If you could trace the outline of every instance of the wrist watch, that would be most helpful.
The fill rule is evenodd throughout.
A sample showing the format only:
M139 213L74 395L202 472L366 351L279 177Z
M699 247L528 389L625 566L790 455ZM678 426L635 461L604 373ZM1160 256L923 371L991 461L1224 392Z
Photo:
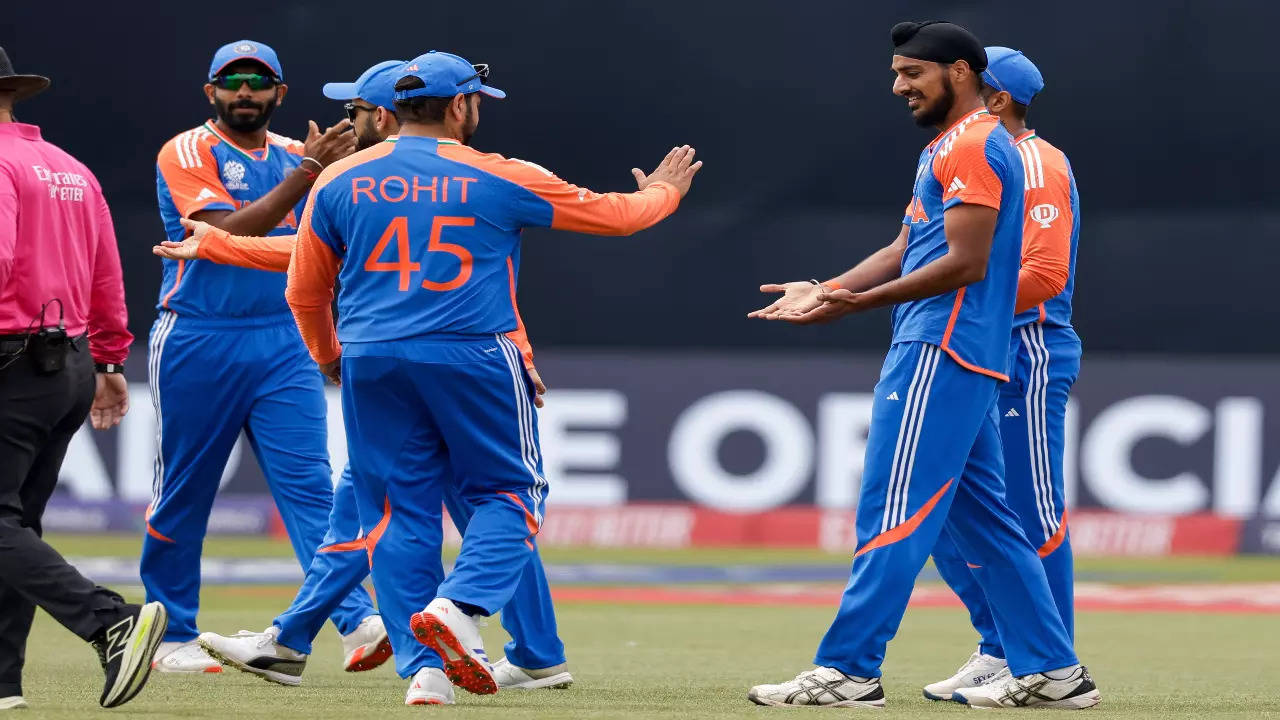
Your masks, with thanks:
M97 373L116 374L122 374L124 370L124 366L123 363L95 363L95 370Z

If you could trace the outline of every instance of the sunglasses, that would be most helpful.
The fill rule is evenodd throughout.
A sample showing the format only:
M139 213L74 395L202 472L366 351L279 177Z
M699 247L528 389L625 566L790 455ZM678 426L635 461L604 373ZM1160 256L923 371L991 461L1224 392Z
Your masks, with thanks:
M272 75L265 75L254 73L238 73L234 74L221 74L214 77L211 81L216 87L227 90L239 90L246 82L253 91L266 90L274 88L278 82L278 78Z
M347 118L354 124L360 111L369 112L374 112L377 108L373 106L358 105L354 102L348 102L343 105ZM396 117L394 112L388 111L393 117Z
M463 80L456 83L457 86L465 85L475 79L479 78L483 83L488 81L490 74L490 66L486 63L480 63L472 66L475 73Z

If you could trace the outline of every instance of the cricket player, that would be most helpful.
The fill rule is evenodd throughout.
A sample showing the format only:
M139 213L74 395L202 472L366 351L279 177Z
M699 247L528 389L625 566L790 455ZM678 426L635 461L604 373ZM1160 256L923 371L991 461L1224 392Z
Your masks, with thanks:
M1024 170L1025 194L1022 251L1009 363L1010 381L1001 385L998 402L1005 469L1006 499L1039 555L1063 625L1069 638L1073 638L1073 567L1064 496L1063 463L1066 403L1080 367L1081 343L1071 324L1071 306L1080 218L1077 186L1066 156L1027 127L1028 106L1045 85L1039 69L1021 52L1004 47L987 47L988 67L983 73L983 101L1014 138ZM1008 672L1004 648L978 575L987 570L970 567L952 540L943 535L932 553L938 572L964 602L981 637L979 648L951 678L924 687L925 698L943 701Z
M384 514L366 534L379 607L388 618L412 615L411 626L421 642L439 653L423 660L412 681L436 689L435 703L453 702L452 683L477 694L498 690L474 617L503 609L533 562L547 492L532 405L533 387L516 346L504 334L516 328L515 299L522 227L544 227L620 236L650 227L674 211L699 168L689 147L675 148L650 176L633 169L640 192L599 194L567 183L539 166L472 150L468 144L479 122L480 97L503 98L503 92L485 84L490 68L434 50L406 63L394 88L400 135L339 162L323 172L304 212L285 292L301 332L322 372L341 383L354 483L365 502L383 504ZM456 478L472 512L454 570L442 579L438 562L442 532L438 516L443 486ZM340 325L335 332L330 304L337 278Z
M162 602L169 611L168 629L155 668L165 672L220 672L222 666L196 645L201 549L211 507L228 456L241 431L245 432L272 491L299 562L309 565L327 530L333 490L327 452L323 379L312 367L283 298L284 280L280 275L190 260L164 260L157 320L150 335L149 372L159 428L154 490L146 525L140 571L148 599ZM260 42L245 40L226 44L215 53L204 89L217 118L175 137L162 148L157 159L157 194L168 239L179 240L186 234L181 218L202 220L230 231L254 235L293 234L304 198L322 169L355 149L346 121L322 134L313 122L306 144L268 132L269 119L287 92L276 52ZM343 636L380 633L369 596L362 588L356 588L331 616Z
M912 196L897 240L831 281L764 286L761 290L785 293L782 299L751 315L807 324L892 304L893 339L875 394L857 517L857 544L851 575L836 617L819 646L814 667L783 683L752 687L747 697L760 705L884 706L880 675L886 644L898 628L917 575L942 533L951 537L967 562L984 568L978 575L1006 650L1011 677L960 698L979 707L1086 707L1097 703L1100 695L1086 670L1079 664L1058 613L1039 558L1005 501L997 399L998 384L1007 380L1008 346L1017 288L1023 214L1023 168L1008 132L982 103L979 73L987 67L987 55L975 36L956 24L903 22L892 28L894 92L905 98L917 124L941 131L919 156Z
M328 536L317 553L291 606L263 633L241 633L232 637L203 632L198 641L209 653L235 667L285 685L297 685L316 634L333 608L368 575L369 568L348 464L336 486ZM566 663L544 569L539 560L522 577L512 601L502 610L502 623L512 637L506 657L494 663L494 675L502 689L566 688L574 682ZM207 224L184 221L194 232L181 242L166 241L153 249L155 254L172 259L197 259L285 273L297 236L234 237ZM344 100L356 134L358 150L371 147L399 131L393 99L397 71L404 61L383 61L369 68L353 83L326 83L323 94L332 99ZM532 353L517 310L517 329L507 335L522 350L527 370L535 383L535 404L541 408L544 388L532 363ZM471 512L458 495L456 484L447 484L444 491L445 504L455 525L464 533ZM372 669L386 660L392 649L385 640L365 656L347 659L347 669ZM406 617L390 619L404 626L399 634L411 651L400 653L408 666L413 652L431 652L413 640ZM419 687L410 687L405 704L426 704Z

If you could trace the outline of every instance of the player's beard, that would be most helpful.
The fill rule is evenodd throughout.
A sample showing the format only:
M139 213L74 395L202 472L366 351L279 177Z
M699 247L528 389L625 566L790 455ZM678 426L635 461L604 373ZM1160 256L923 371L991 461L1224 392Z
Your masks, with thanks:
M942 96L929 108L913 118L919 127L935 127L941 125L947 118L955 104L955 95L953 86L948 76L943 73L942 80Z
M462 137L460 138L462 145L469 145L478 125L474 111L473 105L469 100L466 104L467 109L463 125L460 130Z
M253 132L261 129L267 125L277 103L276 97L266 103L256 103L250 100L237 100L227 104L214 97L214 104L216 112L220 120L234 131L246 133ZM258 114L250 119L245 119L232 112L238 108L245 108L258 110Z
M376 145L385 139L378 134L374 119L374 112L367 113L368 119L355 128L356 137L356 150L360 151Z

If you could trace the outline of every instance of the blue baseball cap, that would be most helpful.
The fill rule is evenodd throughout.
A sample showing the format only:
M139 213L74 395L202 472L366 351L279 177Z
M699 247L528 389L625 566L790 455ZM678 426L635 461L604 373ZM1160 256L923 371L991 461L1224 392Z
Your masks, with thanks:
M1044 80L1039 70L1021 51L999 46L985 47L988 59L988 67L981 75L984 83L999 90L1008 92L1014 101L1024 105L1029 105L1036 94L1044 88Z
M284 81L282 69L275 51L270 47L262 43L250 40L239 40L220 47L215 53L209 71L210 81L229 65L237 62L246 60L257 61L270 69L279 80Z
M506 93L496 88L483 84L489 73L488 65L473 65L462 57L446 52L430 51L404 64L396 81L408 77L416 77L424 83L424 87L405 91L396 91L394 97L397 101L417 97L453 97L458 94L467 94L479 92L497 99L506 98Z
M400 60L387 60L378 63L365 70L355 82L337 83L326 83L322 89L323 95L329 99L347 101L360 98L376 106L380 106L394 112L394 86L403 73L397 72L405 63Z

